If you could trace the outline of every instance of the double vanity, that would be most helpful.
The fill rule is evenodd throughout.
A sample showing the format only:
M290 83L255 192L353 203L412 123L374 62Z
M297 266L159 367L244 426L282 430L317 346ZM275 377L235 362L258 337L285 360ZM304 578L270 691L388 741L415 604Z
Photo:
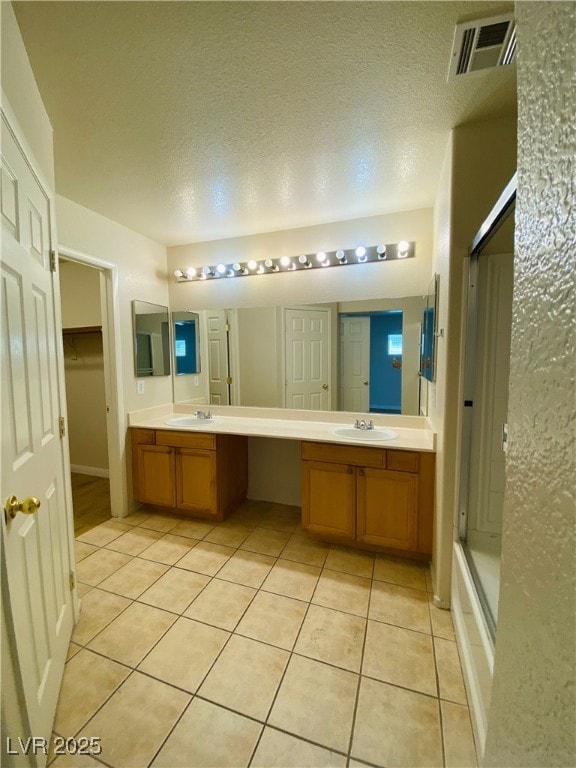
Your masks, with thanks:
M129 419L131 437L134 498L139 502L197 517L222 521L247 498L249 439L255 437L299 441L302 485L302 523L304 530L322 539L426 559L431 555L434 497L435 436L424 417L374 415L374 424L355 422L356 414L224 406L211 406L210 412L195 412L195 407L169 405L131 413Z

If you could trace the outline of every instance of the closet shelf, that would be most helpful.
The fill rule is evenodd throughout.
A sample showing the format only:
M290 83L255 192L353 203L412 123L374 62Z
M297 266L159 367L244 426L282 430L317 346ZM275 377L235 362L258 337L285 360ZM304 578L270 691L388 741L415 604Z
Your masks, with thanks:
M102 332L102 326L82 326L80 327L71 327L63 328L62 331L63 335L75 335L79 334L100 333Z

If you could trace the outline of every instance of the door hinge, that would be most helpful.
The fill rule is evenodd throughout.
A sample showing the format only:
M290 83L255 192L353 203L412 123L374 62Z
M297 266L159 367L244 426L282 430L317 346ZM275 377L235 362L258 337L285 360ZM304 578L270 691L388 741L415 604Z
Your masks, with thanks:
M228 332L231 330L231 324L228 322L226 322L225 327L225 331Z
M65 418L61 416L58 418L59 434L60 438L62 438L65 436L66 432Z
M56 250L51 250L50 253L50 271L52 272L56 272L57 270L57 254Z
M226 380L226 382L228 385L232 384L232 377L228 376Z
M69 583L70 591L74 591L76 584L74 571L70 571L69 574Z

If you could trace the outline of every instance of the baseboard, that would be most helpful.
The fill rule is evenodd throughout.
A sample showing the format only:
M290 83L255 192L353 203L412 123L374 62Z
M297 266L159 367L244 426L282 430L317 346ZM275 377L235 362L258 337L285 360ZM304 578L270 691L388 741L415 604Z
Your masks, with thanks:
M79 465L71 464L70 467L71 472L74 473L109 478L109 469Z

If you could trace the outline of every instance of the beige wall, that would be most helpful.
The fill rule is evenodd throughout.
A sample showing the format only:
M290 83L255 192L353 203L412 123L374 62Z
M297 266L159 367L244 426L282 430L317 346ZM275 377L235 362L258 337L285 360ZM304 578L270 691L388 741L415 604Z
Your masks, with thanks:
M1 23L1 63L0 67L2 91L6 97L24 135L27 146L37 164L46 184L54 190L54 173L52 129L37 86L11 4L5 1L0 3Z
M173 310L249 307L333 302L345 299L360 299L419 295L425 292L432 270L432 209L417 210L236 238L172 247L168 249L168 259L171 305ZM243 261L268 257L272 258L354 247L361 244L374 245L383 242L396 242L403 240L416 241L416 255L414 259L300 272L188 283L176 283L172 276L173 269L194 266L214 265L220 262Z
M519 179L516 212L516 247L508 421L510 440L506 471L500 603L492 694L484 766L574 766L576 762L574 727L576 708L575 692L576 538L574 497L576 413L574 393L576 335L574 322L576 215L574 176L576 93L574 89L574 52L576 48L576 7L574 3L541 3L516 3L519 42L518 71L519 107L518 160Z
M56 212L58 223L58 239L60 245L117 265L117 290L119 311L116 343L120 346L121 364L121 388L122 410L119 417L123 428L120 437L120 467L111 466L111 472L120 472L123 477L122 489L124 496L120 509L113 509L114 514L123 514L133 506L131 488L129 457L125 444L126 430L126 412L166 403L172 401L172 384L170 376L148 377L145 381L145 393L137 395L137 381L134 369L134 353L132 311L132 300L135 299L168 306L168 286L165 268L166 251L165 247L82 206L58 195L56 201Z
M495 203L501 192L516 170L516 117L507 116L460 126L454 129L448 145L435 208L434 227L435 248L433 270L440 275L438 327L445 330L444 338L437 339L437 372L435 382L426 385L429 416L437 433L436 516L433 563L434 592L437 600L448 606L450 597L451 552L457 517L460 430L463 352L463 305L468 251L475 234Z
M85 334L65 334L63 340L69 445L72 471L93 471L97 474L108 472L107 423L102 332ZM93 327L102 325L100 301L100 271L77 263L63 261L59 267L63 328Z

